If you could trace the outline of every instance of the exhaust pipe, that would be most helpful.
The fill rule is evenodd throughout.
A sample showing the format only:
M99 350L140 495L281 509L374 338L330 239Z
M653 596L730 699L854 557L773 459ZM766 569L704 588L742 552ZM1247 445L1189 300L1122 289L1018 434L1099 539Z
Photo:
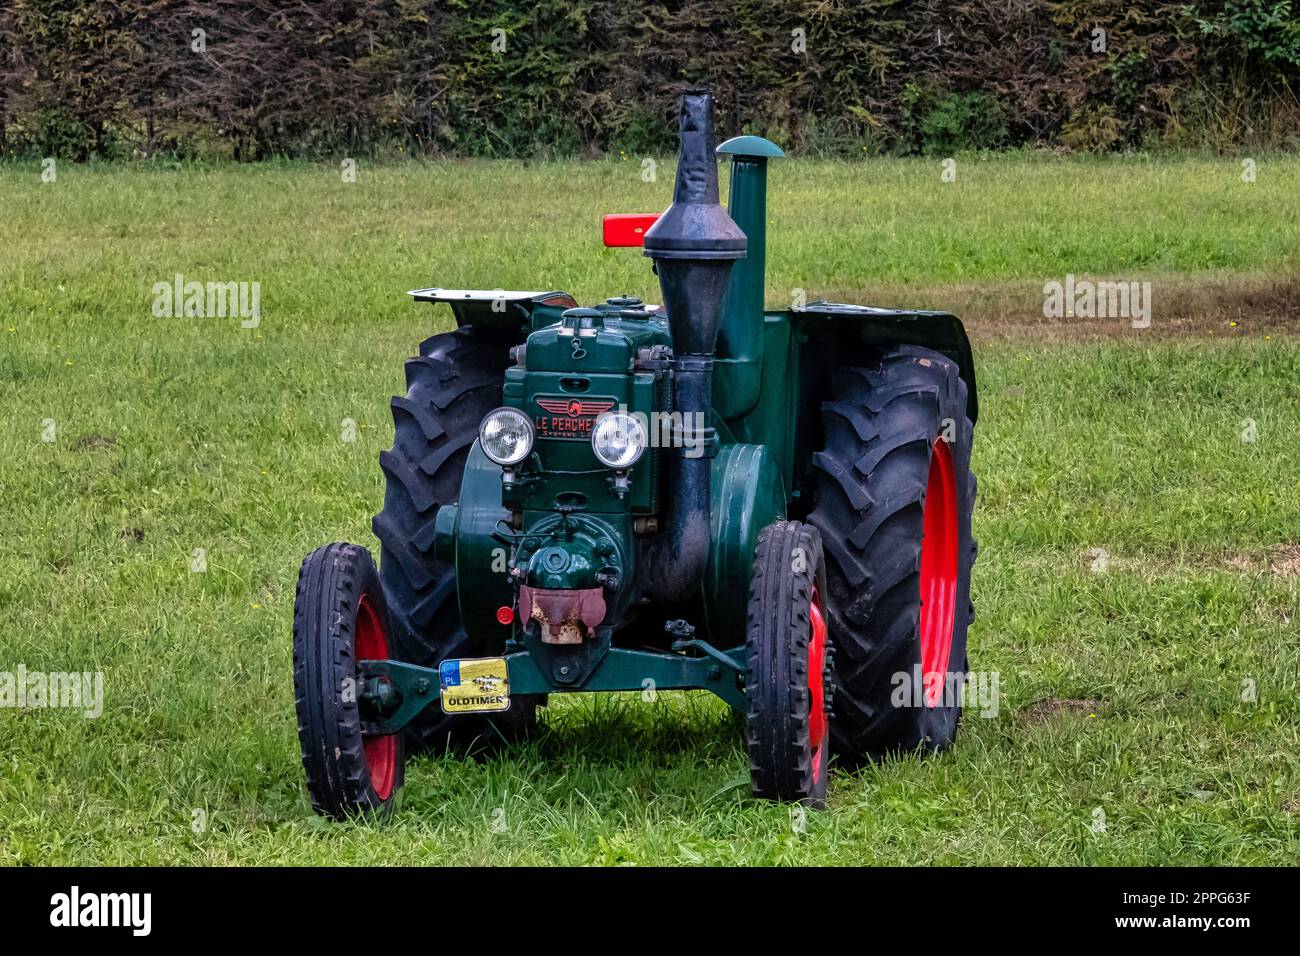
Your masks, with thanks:
M722 304L734 262L746 256L747 238L720 204L712 115L712 97L706 90L692 89L682 95L679 112L680 147L673 203L644 235L644 254L653 259L673 340L672 383L673 409L682 421L673 437L675 452L669 464L670 494L664 532L650 545L650 589L660 601L679 602L691 598L700 587L710 548L711 460L717 452L716 430L706 425L711 406L712 372Z

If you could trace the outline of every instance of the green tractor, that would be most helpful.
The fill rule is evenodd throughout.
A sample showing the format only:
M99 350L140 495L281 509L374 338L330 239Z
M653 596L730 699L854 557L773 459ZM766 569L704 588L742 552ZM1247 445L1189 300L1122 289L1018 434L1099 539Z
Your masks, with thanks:
M527 730L550 695L575 692L709 690L743 715L753 792L760 797L823 806L831 757L848 766L891 752L940 750L955 739L967 660L975 480L969 468L977 397L970 344L952 314L815 302L787 310L764 309L766 163L783 152L767 139L741 135L714 149L711 96L691 89L679 103L680 150L673 202L661 216L607 216L606 245L643 245L661 285L662 306L620 296L588 309L565 293L418 289L415 300L450 304L458 327L427 339L406 366L407 394L392 400L395 442L380 458L388 489L372 527L382 546L379 568L361 546L337 543L316 550L301 565L294 616L294 677L299 734L310 794L317 811L338 818L388 809L401 785L406 748L457 748L511 739ZM720 206L716 152L731 159L729 207Z

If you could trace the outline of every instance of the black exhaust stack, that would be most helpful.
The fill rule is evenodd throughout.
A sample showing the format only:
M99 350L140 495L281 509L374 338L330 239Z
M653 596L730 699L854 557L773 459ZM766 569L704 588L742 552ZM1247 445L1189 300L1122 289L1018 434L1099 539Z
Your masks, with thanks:
M673 410L681 416L681 426L674 436L675 451L670 466L671 494L664 531L654 543L650 556L650 588L660 600L674 602L690 599L700 587L710 548L711 462L717 447L716 431L706 424L710 413L712 371L722 303L734 261L746 257L747 238L720 204L714 144L711 94L694 88L682 94L679 116L680 148L673 203L644 235L644 254L654 259L673 342Z

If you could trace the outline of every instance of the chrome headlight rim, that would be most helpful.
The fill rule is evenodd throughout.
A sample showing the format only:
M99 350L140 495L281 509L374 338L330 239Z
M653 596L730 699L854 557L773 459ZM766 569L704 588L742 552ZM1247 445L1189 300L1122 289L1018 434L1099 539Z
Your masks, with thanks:
M603 413L597 417L593 424L591 434L591 444L594 455L602 465L616 471L626 471L635 465L644 455L649 443L647 430L640 418L624 410L611 410ZM602 454L598 441L602 427L611 421L617 421L627 434L637 436L635 453L629 460L611 459Z
M535 426L529 417L518 409L506 405L495 409L484 416L480 423L478 432L479 444L484 453L493 463L506 468L516 466L528 458L532 452L536 441ZM521 450L512 456L506 457L496 455L490 446L486 433L489 425L501 418L509 418L521 425L528 437Z

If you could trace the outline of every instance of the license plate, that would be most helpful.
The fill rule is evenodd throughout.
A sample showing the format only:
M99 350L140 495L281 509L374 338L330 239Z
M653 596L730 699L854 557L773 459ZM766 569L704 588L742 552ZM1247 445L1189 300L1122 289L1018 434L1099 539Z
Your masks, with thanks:
M443 711L448 714L457 714L506 711L511 706L507 663L504 658L483 658L479 659L453 659L442 661L439 668L440 698Z

